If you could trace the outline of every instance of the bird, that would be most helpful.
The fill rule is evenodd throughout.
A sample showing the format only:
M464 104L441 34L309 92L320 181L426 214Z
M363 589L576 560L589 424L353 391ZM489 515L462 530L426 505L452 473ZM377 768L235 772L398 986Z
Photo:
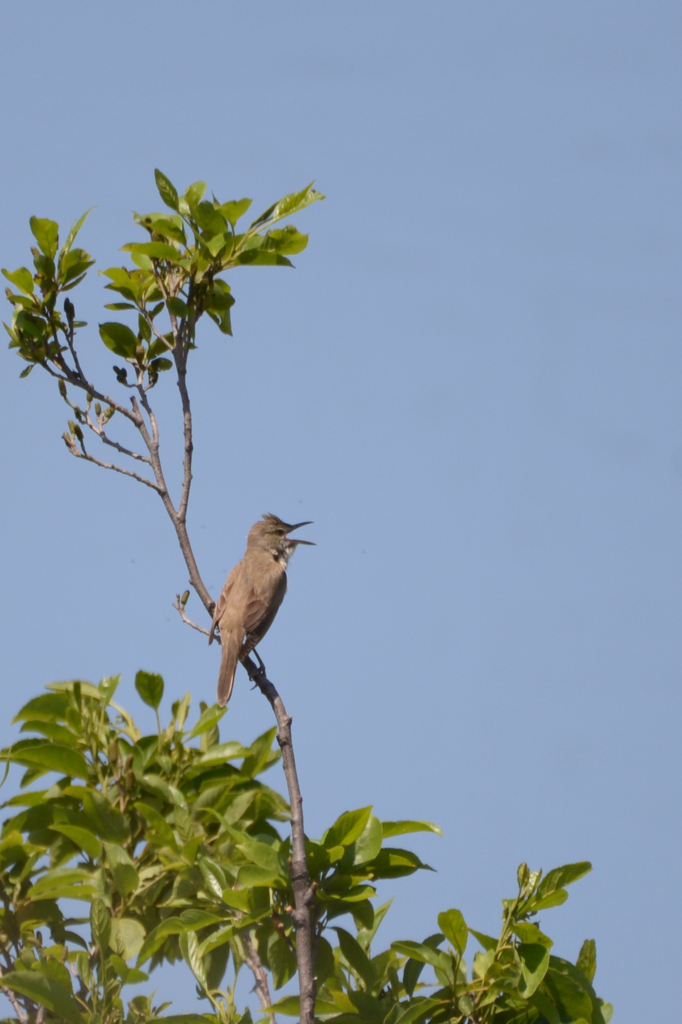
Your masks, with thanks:
M230 572L215 607L208 643L212 644L218 626L222 650L217 689L217 702L222 707L229 701L233 687L237 664L253 651L263 638L272 624L287 590L286 566L298 545L314 546L314 542L289 538L289 533L312 523L308 521L295 524L287 524L273 514L265 514L249 531L245 556Z

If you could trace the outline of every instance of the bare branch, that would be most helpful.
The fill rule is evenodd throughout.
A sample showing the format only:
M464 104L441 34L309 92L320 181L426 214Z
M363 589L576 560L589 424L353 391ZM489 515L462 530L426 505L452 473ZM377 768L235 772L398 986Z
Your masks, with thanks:
M96 399L111 406L118 412L138 427L138 417L128 408L109 396L101 392L86 379L78 376L65 365L63 373L59 373L46 361L41 364L51 376L84 391Z
M0 985L0 989L10 1002L21 1024L27 1024L28 1020L28 1014L21 1004L15 992L4 985ZM5 972L0 965L0 977L4 976Z
M64 400L73 410L78 412L84 418L84 422L93 433L106 445L113 448L121 454L125 455L136 461L141 461L151 466L151 460L149 456L142 455L132 450L109 438L104 430L103 425L107 418L99 414L94 422L89 412L90 406L90 400L85 412L69 400L68 396L64 395Z
M110 439L102 428L97 429L88 422L88 426L100 439L102 443L113 448L121 454L123 454L134 460L143 462L151 466L151 460L149 456L144 456L139 453L129 449L117 442Z
M253 973L255 980L255 984L254 989L264 1010L268 1011L272 1004L267 975L259 955L251 939L248 935L243 935L244 944L248 954L244 961ZM276 1018L273 1013L268 1013L271 1024L275 1024Z
M83 441L79 450L75 443L69 443L64 436L69 450L76 458L80 458L106 469L112 470L127 476L147 486L163 496L159 487L156 483L145 478L134 472L112 463L107 463L95 457L86 450Z
M200 626L191 620L186 614L179 594L177 595L177 599L173 606L179 613L183 621L184 622L196 630L207 636L211 635L210 630ZM215 638L219 640L219 636Z
M66 331L67 342L74 364L78 376L83 380L85 380L85 376L80 365L79 359L76 351L74 342L75 334L75 330L71 323L67 332Z
M255 683L270 703L278 724L277 740L282 751L283 765L289 796L291 811L292 854L290 869L295 905L291 912L296 932L296 957L299 976L300 1004L300 1024L314 1024L314 1015L316 992L316 981L314 971L313 928L311 909L315 896L315 889L310 884L307 866L302 801L291 736L291 718L287 713L281 698L275 686L266 676L265 667L258 656L259 666L247 655L242 661L251 681Z

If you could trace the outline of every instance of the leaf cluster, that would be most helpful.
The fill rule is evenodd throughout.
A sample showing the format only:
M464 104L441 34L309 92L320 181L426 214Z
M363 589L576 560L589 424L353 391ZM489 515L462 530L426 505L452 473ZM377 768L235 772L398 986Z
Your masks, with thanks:
M215 196L205 199L206 183L196 181L182 195L160 170L155 171L157 189L168 210L161 213L134 214L134 222L146 232L149 240L125 244L122 251L129 253L134 267L113 267L101 272L109 280L105 288L119 294L121 300L106 305L109 310L137 312L137 330L118 320L101 324L98 331L105 346L132 366L137 380L144 378L152 387L161 372L173 366L168 356L174 350L194 347L196 323L205 312L224 334L232 334L230 312L234 299L229 285L219 275L238 266L293 266L289 258L306 248L309 237L290 225L276 229L274 225L324 196L310 185L277 201L247 227L239 231L238 222L252 205L250 199L220 203ZM65 355L73 343L74 331L87 325L75 319L74 304L66 298L63 315L57 308L57 298L80 283L94 260L86 251L72 246L90 211L73 224L64 245L59 249L59 226L50 219L32 217L29 225L38 245L32 249L34 271L24 267L2 273L16 290L6 289L6 296L15 309L11 325L6 325L11 345L29 365L22 375L27 375L35 364L51 364L62 374L66 368ZM127 383L125 368L115 368L120 382ZM167 313L168 326L158 327L160 313Z
M141 1024L146 1020L250 1022L249 1010L238 1012L233 995L238 974L256 956L278 990L296 974L290 839L282 837L278 826L290 816L286 802L260 776L279 759L273 728L246 747L236 741L221 742L219 724L225 709L202 706L197 722L188 726L189 695L173 704L169 724L163 729L157 713L165 690L161 676L141 671L136 678L137 694L157 714L157 734L142 735L131 715L114 701L118 678L105 679L97 686L78 681L56 684L26 704L15 718L26 735L0 754L8 766L21 767L20 792L5 803L8 813L0 837L0 954L3 988L27 1014L40 1005L50 1020L92 1024ZM607 1024L611 1008L597 997L592 986L597 959L593 940L586 941L575 965L551 954L552 940L542 931L536 914L566 901L567 886L591 870L588 863L569 865L546 874L519 867L517 897L503 902L502 934L494 939L469 927L458 909L438 916L439 931L421 942L399 940L375 955L371 947L390 904L375 906L378 882L430 869L414 853L393 844L396 837L420 831L441 832L433 823L416 821L382 822L366 807L342 814L318 841L307 840L318 990L316 1014L337 1024L434 1022L517 1024ZM156 965L184 961L194 975L199 995L210 1000L212 1011L204 1015L162 1016L168 1005L153 1006L150 995L124 1001L123 987L145 981ZM284 997L274 1007L283 1014L298 1014L298 997ZM471 936L480 945L468 969L464 956ZM87 905L83 917L68 914L74 903Z
M584 862L555 869L543 876L541 871L531 872L524 863L518 870L519 891L515 899L503 901L502 931L498 939L468 927L460 910L450 909L438 915L439 931L420 942L410 940L396 941L377 955L370 948L390 903L375 909L372 921L358 927L356 935L337 927L338 948L323 951L317 972L323 976L316 1004L316 1014L335 1024L413 1024L417 1022L464 1024L608 1024L613 1008L597 996L592 985L596 968L595 940L585 940L575 965L550 953L554 942L541 930L536 913L564 902L568 895L564 887L590 871L590 864ZM297 997L288 997L275 1004L276 1011L294 1016L300 1011ZM464 957L471 936L482 949L474 953L470 970Z

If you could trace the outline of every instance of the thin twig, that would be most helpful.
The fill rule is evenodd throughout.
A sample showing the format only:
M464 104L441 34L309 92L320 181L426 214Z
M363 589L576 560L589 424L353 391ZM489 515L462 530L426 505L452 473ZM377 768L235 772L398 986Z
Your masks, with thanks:
M264 1010L269 1011L272 1004L269 988L267 974L263 965L260 957L250 937L246 934L242 936L248 956L244 959L247 965L253 973L255 980L255 984L254 989ZM267 1014L272 1024L276 1024L276 1017L271 1011Z
M20 1003L16 994L10 989L4 985L0 985L0 989L10 1002L21 1024L27 1024L28 1020L28 1015ZM0 965L0 977L4 976L5 972Z
M98 390L86 378L82 378L75 374L65 363L63 373L56 372L46 361L41 364L51 376L55 378L80 389L99 401L109 405L139 428L138 423L138 417L125 406Z
M70 451L75 457L84 459L102 468L112 470L132 478L156 491L157 493L161 493L159 486L154 482L146 479L138 474L112 463L107 463L98 459L86 450L82 441L80 451L75 445L67 444Z
M191 620L186 614L179 595L177 595L177 599L173 606L179 613L184 622L196 630L207 636L211 635L210 630L200 626Z

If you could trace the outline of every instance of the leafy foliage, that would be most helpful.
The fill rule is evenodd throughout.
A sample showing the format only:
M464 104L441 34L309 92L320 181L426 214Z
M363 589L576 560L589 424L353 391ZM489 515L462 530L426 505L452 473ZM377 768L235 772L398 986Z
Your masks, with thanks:
M311 185L276 202L243 231L237 231L237 222L247 212L252 200L221 203L214 197L205 200L206 184L197 181L181 195L159 170L154 173L160 197L171 212L134 214L134 221L147 233L149 241L127 243L122 250L129 254L134 267L113 267L102 272L108 281L106 287L121 298L106 307L113 311L129 310L138 313L137 331L117 321L99 324L100 337L105 346L133 367L138 380L145 378L152 387L161 372L173 366L168 357L180 342L193 348L197 320L206 312L224 334L232 334L230 311L234 301L229 285L218 275L239 266L293 266L288 257L304 250L309 239L292 225L275 229L277 223L323 197ZM28 364L24 376L37 364L51 364L60 374L65 370L64 354L73 342L73 329L87 326L76 319L73 304L67 297L63 316L57 308L58 297L81 283L94 261L86 251L72 245L90 210L73 225L63 246L59 249L59 227L53 220L31 217L30 226L38 245L32 249L33 271L25 267L2 273L14 288L5 292L14 309L11 325L6 325L11 345ZM165 310L169 325L159 328L158 319ZM119 370L120 383L128 380L126 374Z
M225 709L202 706L198 720L189 728L190 695L173 704L169 725L152 735L142 735L131 715L114 701L118 678L108 678L96 686L81 681L53 684L25 705L15 718L26 735L0 754L8 766L21 767L20 792L8 800L0 842L0 956L4 964L2 986L29 1015L37 1004L47 1011L47 1021L137 1023L161 1017L168 1006L152 1006L150 996L135 996L124 1007L124 986L148 981L148 972L163 962L186 962L211 1013L162 1017L167 1021L250 1021L249 1011L237 1012L234 995L236 978L254 948L278 990L296 974L288 840L277 827L288 819L288 805L260 778L279 758L273 728L248 745L220 739L219 724ZM533 919L539 910L564 902L567 886L591 869L586 863L556 869L544 876L521 865L517 897L503 903L503 930L498 940L471 930L457 909L438 915L439 932L420 942L400 941L375 954L371 947L390 904L375 907L376 883L427 868L414 853L386 842L406 833L440 830L428 821L381 822L368 807L342 814L318 841L307 841L308 865L315 892L313 911L316 942L317 1014L340 1024L434 1022L607 1022L610 1009L591 988L597 959L593 941L585 943L575 966L551 954L552 942ZM135 684L142 700L157 711L165 688L161 676L140 671ZM274 1007L283 1014L298 1014L298 997L285 997ZM469 972L463 958L471 935L480 945ZM84 916L73 916L73 904L85 904Z

